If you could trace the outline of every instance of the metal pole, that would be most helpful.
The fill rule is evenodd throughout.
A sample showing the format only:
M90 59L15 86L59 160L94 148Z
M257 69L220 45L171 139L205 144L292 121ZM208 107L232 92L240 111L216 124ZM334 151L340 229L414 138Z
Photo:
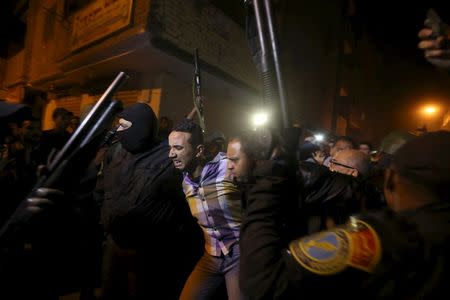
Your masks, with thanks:
M261 13L261 7L259 1L260 0L253 0L253 5L255 16L256 25L260 44L261 54L264 58L267 54L267 50L266 52L267 47L264 35L263 34L264 30L263 29L263 23Z
M269 108L272 113L271 122L273 127L278 128L282 127L278 102L279 100L278 89L275 78L273 78L273 62L270 56L271 54L268 47L266 32L265 27L267 22L264 18L263 6L261 4L261 0L255 0L252 2L254 11L256 28L260 45L260 65L257 66L261 78L263 91L263 98L265 106Z
M272 53L274 66L278 87L281 114L284 128L289 128L290 124L289 115L287 109L287 99L281 69L281 63L279 59L279 54L276 36L274 27L273 22L272 10L271 5L271 0L264 0L265 11L267 20L267 25L272 49Z

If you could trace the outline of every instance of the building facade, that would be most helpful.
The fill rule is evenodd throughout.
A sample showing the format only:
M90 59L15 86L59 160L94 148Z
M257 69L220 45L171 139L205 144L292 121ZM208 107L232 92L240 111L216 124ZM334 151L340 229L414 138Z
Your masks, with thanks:
M247 115L258 102L256 94L257 85L256 72L250 57L243 28L226 16L223 12L207 1L183 0L36 0L27 2L23 17L26 27L23 48L0 63L0 67L4 69L1 96L9 101L26 102L43 107L34 109L41 113L44 129L51 127L50 113L57 107L64 107L79 115L87 105L97 100L119 71L124 71L132 77L115 97L123 102L126 106L136 102L147 102L158 116L167 116L176 122L185 116L193 108L192 97L193 51L198 48L202 73L202 83L205 100L205 119L210 130L219 130L231 134L246 126Z

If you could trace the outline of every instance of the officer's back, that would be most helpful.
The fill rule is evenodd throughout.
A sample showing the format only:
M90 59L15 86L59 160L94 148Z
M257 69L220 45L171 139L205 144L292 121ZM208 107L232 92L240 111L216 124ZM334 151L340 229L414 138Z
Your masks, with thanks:
M260 184L256 184L249 196L248 207L249 223L244 220L241 238L241 284L251 298L287 298L311 295L322 296L327 295L349 297L379 298L384 297L400 299L449 298L450 258L450 132L436 132L412 140L397 151L392 167L387 171L384 190L390 209L373 213L351 217L346 226L304 237L290 242L289 251L283 252L276 227L265 226L267 208L275 209L278 201L276 190L266 194L267 186L283 188L281 178L265 177L260 179ZM278 182L268 185L268 181Z

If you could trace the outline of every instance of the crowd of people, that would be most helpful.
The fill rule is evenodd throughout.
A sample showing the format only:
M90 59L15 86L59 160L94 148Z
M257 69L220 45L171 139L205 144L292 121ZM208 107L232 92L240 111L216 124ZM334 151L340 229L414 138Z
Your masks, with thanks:
M45 168L74 132L80 121L68 111L60 107L53 112L54 129L44 132L25 106L0 102L1 136L0 187L3 195L0 210L0 281L6 286L0 293L8 299L57 299L62 295L79 292L81 299L243 299L287 299L311 296L417 299L449 297L450 209L450 132L440 131L417 135L406 132L393 132L384 138L375 156L372 144L364 140L357 144L351 137L341 136L325 143L316 141L304 130L262 130L242 132L228 139L218 131L205 136L194 120L195 109L176 125L167 117L158 119L149 104L137 103L124 109L113 126L112 135L81 170L64 179L66 184L56 189L41 186L32 194L28 194ZM419 46L434 63L445 60L444 37L430 40L431 32L426 28L419 34L424 40ZM25 221L16 211L22 198L27 200L23 209L33 216Z

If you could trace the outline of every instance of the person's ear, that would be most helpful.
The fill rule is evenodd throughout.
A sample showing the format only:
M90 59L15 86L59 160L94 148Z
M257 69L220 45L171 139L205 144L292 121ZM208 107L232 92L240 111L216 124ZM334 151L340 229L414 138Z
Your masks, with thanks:
M203 157L205 148L203 144L201 144L196 147L196 152L197 152L195 157L199 158Z
M392 169L388 168L390 169L386 169L385 173L384 186L384 190L389 192L393 192L395 189L395 182L394 177L396 176L396 172Z

